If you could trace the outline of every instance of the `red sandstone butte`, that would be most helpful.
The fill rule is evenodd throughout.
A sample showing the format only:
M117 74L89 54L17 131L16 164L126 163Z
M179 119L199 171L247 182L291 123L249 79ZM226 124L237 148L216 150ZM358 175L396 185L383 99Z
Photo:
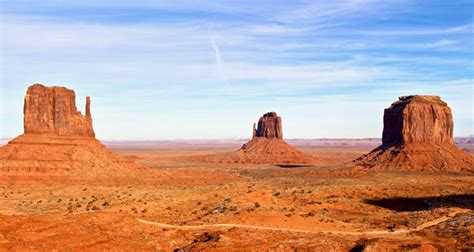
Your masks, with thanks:
M272 138L283 139L282 124L281 117L276 114L278 113L274 112L270 112L265 114L259 119L258 123L258 127L259 128L255 129L255 123L254 126L254 131L253 138L258 137Z
M47 87L41 84L34 84L28 88L24 102L24 133L12 140L5 146L0 148L0 178L6 180L17 181L17 177L34 176L35 180L48 181L53 181L60 178L77 181L85 180L102 181L113 181L120 182L124 178L133 178L139 181L141 176L148 174L150 169L145 168L135 164L131 161L117 155L109 150L95 138L90 107L91 102L89 97L86 98L85 116L77 110L75 100L75 91L62 87Z
M427 171L474 171L474 157L457 148L453 143L453 121L450 107L438 96L432 96L412 95L410 96L402 96L388 108L384 112L384 125L382 137L382 145L371 152L355 160L356 164L375 170L404 170Z
M453 123L451 110L446 103L441 100L439 96L403 96L396 102L392 104L389 108L385 109L384 116L384 127L382 139L383 145L395 145L416 143L425 144L453 144Z
M281 117L280 117L274 112L265 113L259 120L257 129L255 123L253 124L252 139L243 145L240 149L235 152L223 155L221 154L212 155L196 156L189 158L193 161L216 163L268 164L283 165L305 165L314 163L315 160L309 155L303 153L287 143L283 140L282 123Z
M46 87L41 84L34 84L28 88L24 102L24 133L53 133L66 136L83 136L94 137L95 135L92 126L92 120L90 110L90 98L86 97L86 116L83 115L77 110L75 102L75 91L62 87Z

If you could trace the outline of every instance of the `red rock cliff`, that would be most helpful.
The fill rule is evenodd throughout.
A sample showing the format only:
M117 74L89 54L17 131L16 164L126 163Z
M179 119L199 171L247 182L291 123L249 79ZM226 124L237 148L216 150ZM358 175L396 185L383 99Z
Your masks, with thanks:
M356 164L369 169L364 171L409 171L448 172L474 172L474 157L458 148L453 143L453 123L451 110L446 103L441 100L439 96L424 96L414 95L400 97L398 101L392 104L389 108L385 109L384 118L383 144L369 153L362 156L355 160ZM356 166L353 171L357 172L361 172Z
M283 135L282 130L282 124L281 117L278 116L276 112L271 112L264 114L259 120L257 129L254 129L254 137L276 138L281 139Z
M384 111L384 126L382 139L383 145L387 146L396 145L404 145L412 143L431 144L452 144L453 140L453 123L451 110L445 102L441 100L439 96L424 96L415 95L411 96L402 96L388 108Z
M85 117L77 110L75 102L75 91L62 87L46 87L40 84L34 84L28 88L24 102L24 133L54 133L60 135L80 136L95 137L92 125L92 120L90 110L90 98L86 97L86 104Z

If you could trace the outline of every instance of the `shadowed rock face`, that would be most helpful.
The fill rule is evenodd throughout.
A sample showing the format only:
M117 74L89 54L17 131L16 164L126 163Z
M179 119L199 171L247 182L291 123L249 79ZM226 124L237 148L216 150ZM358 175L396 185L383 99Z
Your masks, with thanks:
M415 95L400 97L398 101L392 104L389 108L385 109L384 117L383 144L369 153L355 160L356 164L369 168L373 171L395 170L399 171L403 170L408 171L428 171L465 172L474 172L474 157L471 155L457 148L453 143L453 123L451 110L446 103L441 100L439 96L423 96Z
M253 138L257 137L274 138L282 139L283 134L282 131L282 124L281 117L278 116L276 112L271 112L264 114L259 120L257 129L255 129L255 123L254 125Z
M412 96L401 96L398 101L392 104L389 108L385 109L384 116L384 127L382 141L384 146L401 145L413 143L428 144L452 144L453 140L453 123L451 110L446 103L441 100L439 96L421 96L416 95Z
M95 137L92 125L92 120L90 110L90 98L86 97L86 102L85 117L77 110L75 102L75 91L62 87L46 87L40 84L34 84L28 88L24 102L24 133L52 133L65 136L80 136Z

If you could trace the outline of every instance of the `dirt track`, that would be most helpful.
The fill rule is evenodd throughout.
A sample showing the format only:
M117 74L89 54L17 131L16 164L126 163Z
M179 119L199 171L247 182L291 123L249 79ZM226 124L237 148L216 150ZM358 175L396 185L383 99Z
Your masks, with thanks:
M30 173L23 176L4 176L0 181L0 243L0 250L30 249L47 250L66 248L73 250L112 250L119 247L125 250L146 250L171 251L178 248L192 248L196 250L266 250L270 249L288 251L299 249L317 251L347 251L364 245L379 251L402 251L417 246L422 249L443 247L455 251L470 248L472 239L472 216L474 212L474 177L456 174L422 173L383 173L359 176L321 176L320 170L338 169L339 163L351 160L368 150L361 148L324 148L305 148L312 156L325 157L325 165L298 168L263 165L190 163L174 157L192 155L196 152L201 154L220 153L221 150L182 150L178 151L124 150L122 156L133 156L136 160L153 168L160 176L146 183L138 183L133 177L119 183L73 180L69 181L63 177L48 177L42 180Z
M450 219L454 217L459 213L467 212L470 210L462 209L457 209L444 216L424 223L415 228L409 229L387 230L359 231L345 231L323 230L311 230L297 229L283 228L260 226L237 224L222 223L220 224L198 225L172 225L168 224L149 221L138 218L136 219L141 223L158 226L165 228L175 229L182 230L198 230L214 228L233 228L254 229L259 230L282 231L287 232L310 233L325 233L334 234L357 235L394 235L405 234L413 232L418 231L437 225Z

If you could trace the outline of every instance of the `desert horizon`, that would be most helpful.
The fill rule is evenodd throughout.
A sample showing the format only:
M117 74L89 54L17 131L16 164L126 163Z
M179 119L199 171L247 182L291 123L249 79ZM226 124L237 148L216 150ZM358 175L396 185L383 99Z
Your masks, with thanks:
M453 138L453 124L450 107L437 96L412 96L402 97L385 110L382 138L350 139L284 139L283 120L276 112L265 113L252 128L252 138L236 140L100 141L95 136L90 96L86 98L86 115L76 111L74 91L63 87L34 84L27 89L24 101L24 133L0 146L0 191L2 198L0 209L2 246L8 250L31 248L56 249L70 248L90 250L100 249L180 251L274 250L326 250L328 245L335 251L368 251L405 250L434 251L442 249L469 249L471 245L473 197L474 145L471 138ZM34 234L25 238L24 233Z

